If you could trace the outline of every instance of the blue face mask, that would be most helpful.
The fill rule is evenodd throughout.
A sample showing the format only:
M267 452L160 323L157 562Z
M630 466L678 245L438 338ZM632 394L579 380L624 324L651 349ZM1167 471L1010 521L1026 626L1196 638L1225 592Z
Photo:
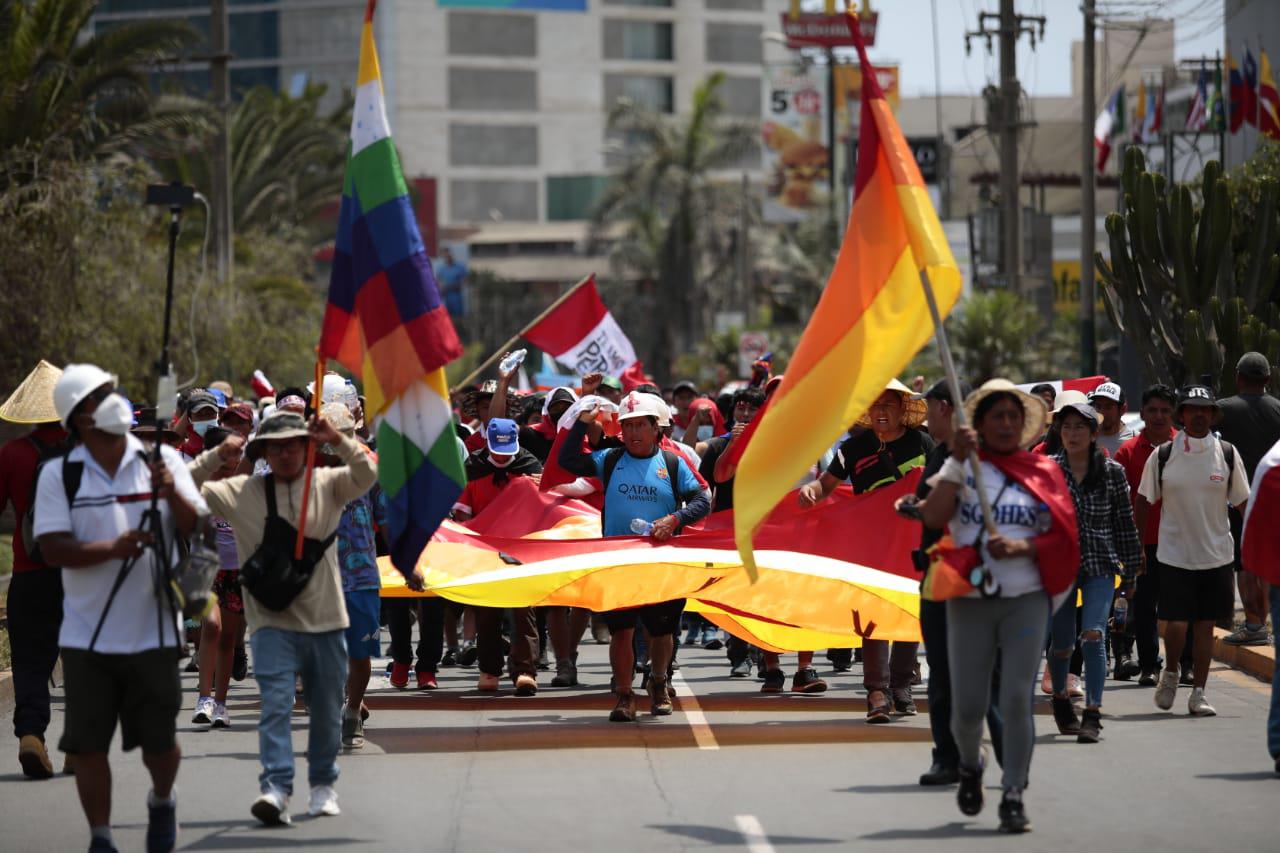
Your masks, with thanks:
M217 425L216 420L193 422L192 427L196 434L202 438L205 436L209 429Z
M700 425L697 429L696 435L698 441L703 442L708 441L713 435L713 426L709 425Z

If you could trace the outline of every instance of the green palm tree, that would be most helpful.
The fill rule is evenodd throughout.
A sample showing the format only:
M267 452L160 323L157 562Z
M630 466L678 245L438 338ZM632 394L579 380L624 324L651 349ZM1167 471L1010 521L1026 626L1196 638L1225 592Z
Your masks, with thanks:
M976 385L994 377L1022 377L1037 357L1036 341L1045 325L1035 307L1007 291L994 290L975 293L965 300L946 321L949 342L962 374Z
M353 101L349 94L329 114L322 114L319 107L327 87L311 83L298 98L262 86L249 90L234 107L230 120L231 173L233 216L236 230L257 229L273 232L285 227L305 226L341 193ZM173 140L173 151L159 157L161 170L169 177L204 189L212 186L212 136L201 138Z
M675 120L648 106L623 98L612 107L608 121L608 131L627 141L626 160L599 201L593 215L593 240L620 225L622 233L613 245L613 263L656 282L663 322L657 325L654 350L648 361L659 375L669 376L671 362L703 337L709 325L709 284L726 265L716 255L732 242L722 237L736 223L741 199L738 179L717 180L716 173L741 167L742 159L756 148L759 132L752 124L728 120L719 90L725 78L719 71L695 89L689 113Z
M135 21L81 38L95 6L94 0L0 0L0 128L1 188L30 179L34 170L51 161L98 156L132 148L159 134L191 130L203 117L200 102L178 95L156 97L148 90L147 69L159 61L172 59L197 39L197 33L187 24L170 20Z

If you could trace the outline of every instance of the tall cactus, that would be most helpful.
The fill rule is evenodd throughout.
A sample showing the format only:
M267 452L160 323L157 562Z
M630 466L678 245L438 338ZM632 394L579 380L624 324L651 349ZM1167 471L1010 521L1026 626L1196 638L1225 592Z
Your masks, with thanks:
M1199 211L1190 185L1165 186L1164 176L1146 171L1144 153L1135 147L1127 150L1122 175L1122 211L1106 216L1110 261L1100 251L1095 258L1108 315L1118 330L1132 341L1151 377L1179 385L1210 375L1224 394L1235 391L1234 367L1240 355L1250 350L1262 351L1273 365L1273 378L1280 379L1280 310L1272 299L1280 266L1276 213L1279 194L1274 181L1263 181L1250 235L1248 267L1238 276L1231 258L1232 201L1219 163L1208 162L1201 177Z

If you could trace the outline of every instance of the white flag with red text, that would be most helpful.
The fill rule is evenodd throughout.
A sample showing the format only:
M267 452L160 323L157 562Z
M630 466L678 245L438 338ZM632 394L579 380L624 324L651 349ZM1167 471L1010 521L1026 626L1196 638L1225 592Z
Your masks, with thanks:
M561 305L523 335L527 340L547 353L571 372L580 376L595 372L619 378L637 363L635 351L630 341L601 300L593 277Z

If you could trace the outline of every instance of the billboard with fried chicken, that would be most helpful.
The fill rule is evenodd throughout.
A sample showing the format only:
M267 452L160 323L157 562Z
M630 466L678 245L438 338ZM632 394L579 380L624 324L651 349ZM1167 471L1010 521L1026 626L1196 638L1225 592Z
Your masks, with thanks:
M803 67L795 65L765 66L763 78L764 91L762 120L763 164L765 171L764 220L773 223L798 222L807 219L813 212L824 210L829 198L829 162L827 132L827 81L825 67Z

